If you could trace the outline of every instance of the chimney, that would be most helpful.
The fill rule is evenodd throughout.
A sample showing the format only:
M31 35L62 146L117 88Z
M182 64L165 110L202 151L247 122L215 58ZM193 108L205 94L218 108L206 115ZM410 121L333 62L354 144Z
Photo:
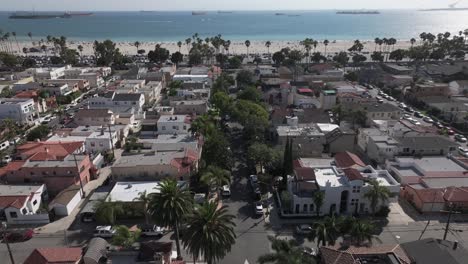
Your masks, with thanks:
M458 241L454 241L453 246L453 250L456 250L458 247Z

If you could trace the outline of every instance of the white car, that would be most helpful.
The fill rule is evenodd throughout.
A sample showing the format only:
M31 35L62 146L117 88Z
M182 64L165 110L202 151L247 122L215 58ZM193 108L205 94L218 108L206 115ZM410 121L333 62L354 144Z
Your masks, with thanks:
M467 142L467 139L462 135L458 134L457 133L454 137L456 141L463 143Z
M258 180L258 179L257 175L250 175L249 177L250 185L253 187L257 184Z
M5 155L2 160L2 163L6 164L12 161L12 159L9 155Z
M221 195L224 197L229 197L231 195L230 186L228 185L224 185L221 190Z
M116 231L111 227L113 226L97 226L93 234L94 237L110 238L113 237Z
M161 237L164 235L165 231L165 229L161 227L154 225L142 225L141 227L140 225L141 234L142 236L151 237Z
M428 118L427 116L423 118L423 121L429 123L434 123L434 120L429 117Z
M460 147L458 147L458 150L459 154L463 156L464 157L468 157L468 149Z
M422 124L418 121L414 119L410 119L412 120L408 120L414 125L420 125Z
M263 204L262 206L261 202L256 202L254 205L255 215L263 215Z

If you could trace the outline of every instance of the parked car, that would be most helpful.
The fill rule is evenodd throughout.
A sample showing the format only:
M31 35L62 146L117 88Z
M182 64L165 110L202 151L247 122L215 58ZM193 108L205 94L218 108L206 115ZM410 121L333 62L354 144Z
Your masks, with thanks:
M296 226L295 232L297 233L295 234L303 235L307 235L311 233L312 231L312 227L310 225L306 224L303 224Z
M308 256L315 256L317 255L316 250L310 247L304 246L302 246L301 249L303 254L307 255Z
M257 184L258 180L258 179L257 175L250 175L249 178L250 184L252 187Z
M414 116L419 117L417 118L422 118L423 116L420 112L416 111L414 112Z
M31 229L26 229L28 230L20 231L8 232L5 237L4 236L3 242L14 243L23 242L29 240L33 237L34 233L35 232Z
M458 153L464 157L468 157L468 149L460 147L458 147Z
M429 123L434 123L434 119L433 121L429 116L428 118L427 116L423 118L423 121Z
M256 202L254 205L254 209L255 215L263 215L263 204L262 206L261 202Z
M139 227L141 231L141 235L143 236L150 237L161 237L164 235L165 229L156 225L141 225Z
M97 226L93 234L94 237L110 238L114 236L115 232L115 229L112 228L112 226Z
M436 127L440 129L444 128L444 127L440 122L436 122L435 125Z
M410 122L414 125L421 125L421 123L415 119L409 119Z
M223 197L227 197L231 196L230 186L229 185L225 185L223 186L222 186L221 190L221 194Z
M2 159L2 163L5 164L6 164L12 161L12 160L11 156L7 155L5 155Z
M194 196L194 200L196 204L203 204L206 200L206 194L202 193L196 193Z
M451 128L447 128L447 134L450 135L454 135L455 133Z
M464 135L456 134L454 137L456 141L463 143L466 143L467 141L466 137L462 136Z

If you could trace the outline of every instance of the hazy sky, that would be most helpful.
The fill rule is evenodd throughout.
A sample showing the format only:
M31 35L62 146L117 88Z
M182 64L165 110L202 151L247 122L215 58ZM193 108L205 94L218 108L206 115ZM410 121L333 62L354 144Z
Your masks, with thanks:
M359 9L363 8L372 9L412 9L436 7L445 7L458 0L329 0L325 1L321 0L0 0L0 9L9 11L20 10L56 10L63 11L86 10L194 10L302 10L325 9ZM468 0L462 0L458 6L463 7L468 7Z

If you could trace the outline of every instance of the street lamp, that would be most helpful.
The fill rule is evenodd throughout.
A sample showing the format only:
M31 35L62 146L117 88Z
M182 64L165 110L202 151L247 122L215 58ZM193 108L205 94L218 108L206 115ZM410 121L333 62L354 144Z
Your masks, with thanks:
M15 264L15 262L12 253L7 237L7 224L6 222L2 222L2 229L4 230L3 235L3 240L5 243L6 244L10 259L11 263L14 264Z

